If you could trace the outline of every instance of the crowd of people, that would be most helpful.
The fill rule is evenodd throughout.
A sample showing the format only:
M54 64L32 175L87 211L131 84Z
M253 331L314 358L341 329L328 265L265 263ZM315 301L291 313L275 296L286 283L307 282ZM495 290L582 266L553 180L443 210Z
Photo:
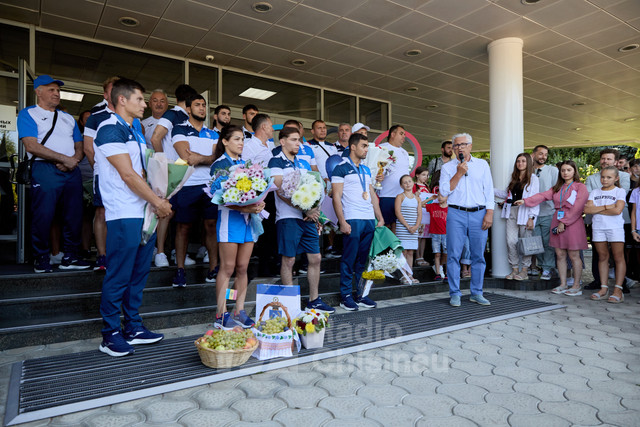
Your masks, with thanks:
M640 242L636 224L639 189L631 193L632 214L624 217L631 180L630 175L612 166L620 159L617 150L602 150L600 172L581 184L575 163L567 160L555 167L546 164L549 151L544 145L517 156L508 188L495 190L487 161L471 155L473 139L468 133L457 134L441 145L441 155L413 173L409 153L404 149L405 127L394 124L381 147L394 151L394 166L384 175L373 175L364 163L369 149L368 127L362 123L338 125L338 142L328 142L326 122L317 119L311 126L311 140L305 140L303 123L288 119L276 135L271 118L251 103L242 109L243 126L232 125L231 108L222 104L215 108L210 128L206 122L208 106L201 94L186 84L175 90L177 105L170 109L166 92L158 88L149 95L150 116L144 119L146 90L137 82L123 77L111 77L104 82L104 100L75 119L59 109L61 82L43 74L34 83L38 103L19 112L18 120L19 137L33 161L31 182L32 238L35 273L52 272L52 263L59 262L61 269L91 269L85 257L94 237L97 254L93 269L106 271L100 308L104 324L101 351L116 357L134 352L132 345L155 343L164 337L145 328L138 312L151 264L161 267L169 266L168 247L174 247L171 257L177 266L172 285L178 289L187 286L185 266L196 263L187 252L195 233L199 257L208 265L207 282L216 284L217 312L214 324L216 328L250 327L254 322L244 309L248 282L248 267L252 255L258 256L260 275L279 275L283 285L292 285L296 270L307 273L309 288L309 308L331 313L335 310L319 297L322 236L320 207L302 211L283 193L283 179L292 172L317 171L330 189L330 203L322 208L333 210L338 223L329 231L325 257L340 258L340 306L347 310L377 307L374 300L362 294L358 282L365 268L375 228L387 225L401 241L409 266L432 266L437 278L449 281L451 306L461 306L460 279L471 277L471 302L490 306L483 294L485 248L497 196L507 225L508 260L513 270L506 279L525 280L540 270L542 280L550 280L556 268L561 283L553 292L572 296L581 295L581 251L587 248L583 211L591 224L596 284L600 290L590 298L622 303L625 286L625 242ZM216 171L249 162L269 169L277 189L259 203L246 206L217 206L206 191ZM145 149L163 152L171 163L180 159L195 169L176 196L167 201L154 193L145 180ZM157 232L145 246L140 244L144 207L148 203L159 217ZM541 235L546 251L533 258L517 251L518 239ZM246 216L267 211L261 238L255 239ZM226 294L232 275L237 295L233 312L227 309ZM616 286L610 296L608 286L610 249L614 259ZM329 169L327 159L341 155L340 164ZM621 162L623 168L640 171L640 165ZM402 279L406 285L419 282L409 274ZM568 267L573 269L573 280L567 278ZM120 323L120 312L124 312L124 329Z

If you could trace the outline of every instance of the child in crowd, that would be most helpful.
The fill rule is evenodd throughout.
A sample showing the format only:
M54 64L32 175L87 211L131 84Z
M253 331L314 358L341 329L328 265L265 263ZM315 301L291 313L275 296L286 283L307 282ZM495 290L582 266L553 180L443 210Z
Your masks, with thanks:
M448 205L446 199L439 203L437 202L427 204L426 208L431 218L430 231L432 242L432 249L435 259L433 269L436 275L435 280L444 280L447 278L443 266L446 265L447 257L446 234L446 224L448 209ZM435 195L428 199L427 201L436 200L438 188L434 188Z
M430 216L424 207L426 199L430 197L431 193L427 185L429 175L428 168L421 166L417 168L415 173L416 183L414 187L414 192L420 199L422 203L422 218L421 225L418 231L418 248L415 263L418 266L429 266L429 263L424 260L426 243L427 239L430 238L429 232Z
M609 166L602 169L600 180L603 188L593 190L590 194L584 210L585 214L593 214L592 225L593 234L592 241L598 253L599 259L598 265L601 282L601 290L591 295L591 299L598 301L607 298L609 303L620 303L624 301L622 286L626 272L626 265L624 257L624 247L625 243L624 222L622 212L625 206L626 191L620 187L618 169L614 166ZM610 243L615 263L615 289L613 294L609 296L608 278L609 262L609 245ZM634 232L634 238L638 234Z
M411 176L407 174L400 177L400 182L403 192L397 195L395 201L396 229L396 235L400 240L404 249L403 253L409 266L413 265L414 252L418 249L418 230L421 224L422 211L422 207L418 197L413 192L414 183ZM419 283L418 280L410 276L409 280L402 278L403 284Z

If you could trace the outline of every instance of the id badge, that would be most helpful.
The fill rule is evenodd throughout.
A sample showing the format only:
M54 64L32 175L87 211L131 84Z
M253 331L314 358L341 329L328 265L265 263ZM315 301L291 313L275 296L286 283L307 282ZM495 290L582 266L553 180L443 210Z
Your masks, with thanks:
M561 210L557 212L557 219L560 220L564 218L564 213L565 215L564 211Z

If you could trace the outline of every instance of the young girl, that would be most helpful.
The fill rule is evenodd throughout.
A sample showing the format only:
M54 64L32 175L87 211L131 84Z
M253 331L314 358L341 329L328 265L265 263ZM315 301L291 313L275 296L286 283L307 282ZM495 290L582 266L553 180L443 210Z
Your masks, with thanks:
M238 325L248 329L255 323L244 310L248 281L247 270L254 244L250 226L245 219L246 215L252 213L258 213L263 210L265 202L255 204L243 207L233 206L228 207L219 206L217 226L217 236L219 244L220 262L220 269L217 277L216 290L217 311L214 328L229 330ZM214 156L217 160L213 164L211 168L212 176L219 169L227 169L233 165L242 165L246 163L240 157L243 149L244 137L242 128L234 125L224 126L221 131L219 140L215 148ZM237 292L235 311L233 315L227 312L226 301L226 293L230 278L235 270L236 275L234 285Z
M396 228L396 235L400 240L404 249L403 253L409 266L413 266L413 258L414 252L418 247L418 230L421 223L422 211L422 207L418 197L413 192L414 181L409 174L401 176L400 182L403 192L396 196L395 202ZM419 281L411 276L410 279L412 283L419 283ZM405 284L410 284L403 277L402 282Z
M580 178L575 161L566 160L557 164L559 171L558 181L551 189L524 199L524 205L530 207L536 206L544 201L553 200L555 209L551 225L552 232L549 243L555 249L557 260L557 268L561 284L550 292L557 294L564 294L568 296L577 296L582 295L582 289L580 285L580 280L582 269L574 266L581 266L580 251L588 248L584 223L582 219L582 213L588 197L588 192L585 185L579 182ZM567 287L567 254L573 265L574 283L571 289Z
M420 199L422 203L422 218L421 225L418 231L418 248L415 262L417 266L429 266L429 263L424 259L425 253L426 242L430 237L429 231L430 221L430 216L425 207L426 199L430 197L431 193L427 185L429 175L428 168L421 166L417 168L415 173L416 183L414 187L414 192Z
M432 250L434 254L434 265L433 269L436 275L434 280L446 280L447 277L444 271L444 267L447 261L446 230L446 220L448 212L448 205L446 199L441 202L437 201L437 193L427 200L429 201L434 200L435 202L426 205L428 212L432 216L431 226ZM434 187L434 192L437 192L438 187Z
M605 299L609 294L608 280L609 244L610 243L615 263L615 286L614 293L608 298L608 302L615 303L620 303L624 301L622 286L626 272L626 265L624 257L625 234L624 229L624 220L622 214L625 204L626 192L620 187L618 169L612 165L602 169L600 177L602 188L593 190L590 194L584 210L585 214L593 214L592 224L593 234L592 240L599 257L598 267L600 272L601 288L599 292L591 295L591 299L597 301Z

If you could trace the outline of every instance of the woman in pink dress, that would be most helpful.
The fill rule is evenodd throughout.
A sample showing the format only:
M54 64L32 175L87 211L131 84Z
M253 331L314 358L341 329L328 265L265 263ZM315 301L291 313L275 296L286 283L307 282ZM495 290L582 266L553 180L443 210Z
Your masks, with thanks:
M555 209L551 225L550 246L555 248L557 268L560 279L560 286L553 289L552 293L570 296L577 296L582 295L582 289L580 285L580 279L583 269L576 267L583 265L580 256L580 250L588 249L584 222L581 217L589 195L586 186L579 181L580 177L575 162L566 160L557 165L559 169L559 177L555 186L546 191L524 199L524 205L531 207L536 206L544 201L553 200ZM567 274L567 254L574 267L574 286L569 289L566 284Z

